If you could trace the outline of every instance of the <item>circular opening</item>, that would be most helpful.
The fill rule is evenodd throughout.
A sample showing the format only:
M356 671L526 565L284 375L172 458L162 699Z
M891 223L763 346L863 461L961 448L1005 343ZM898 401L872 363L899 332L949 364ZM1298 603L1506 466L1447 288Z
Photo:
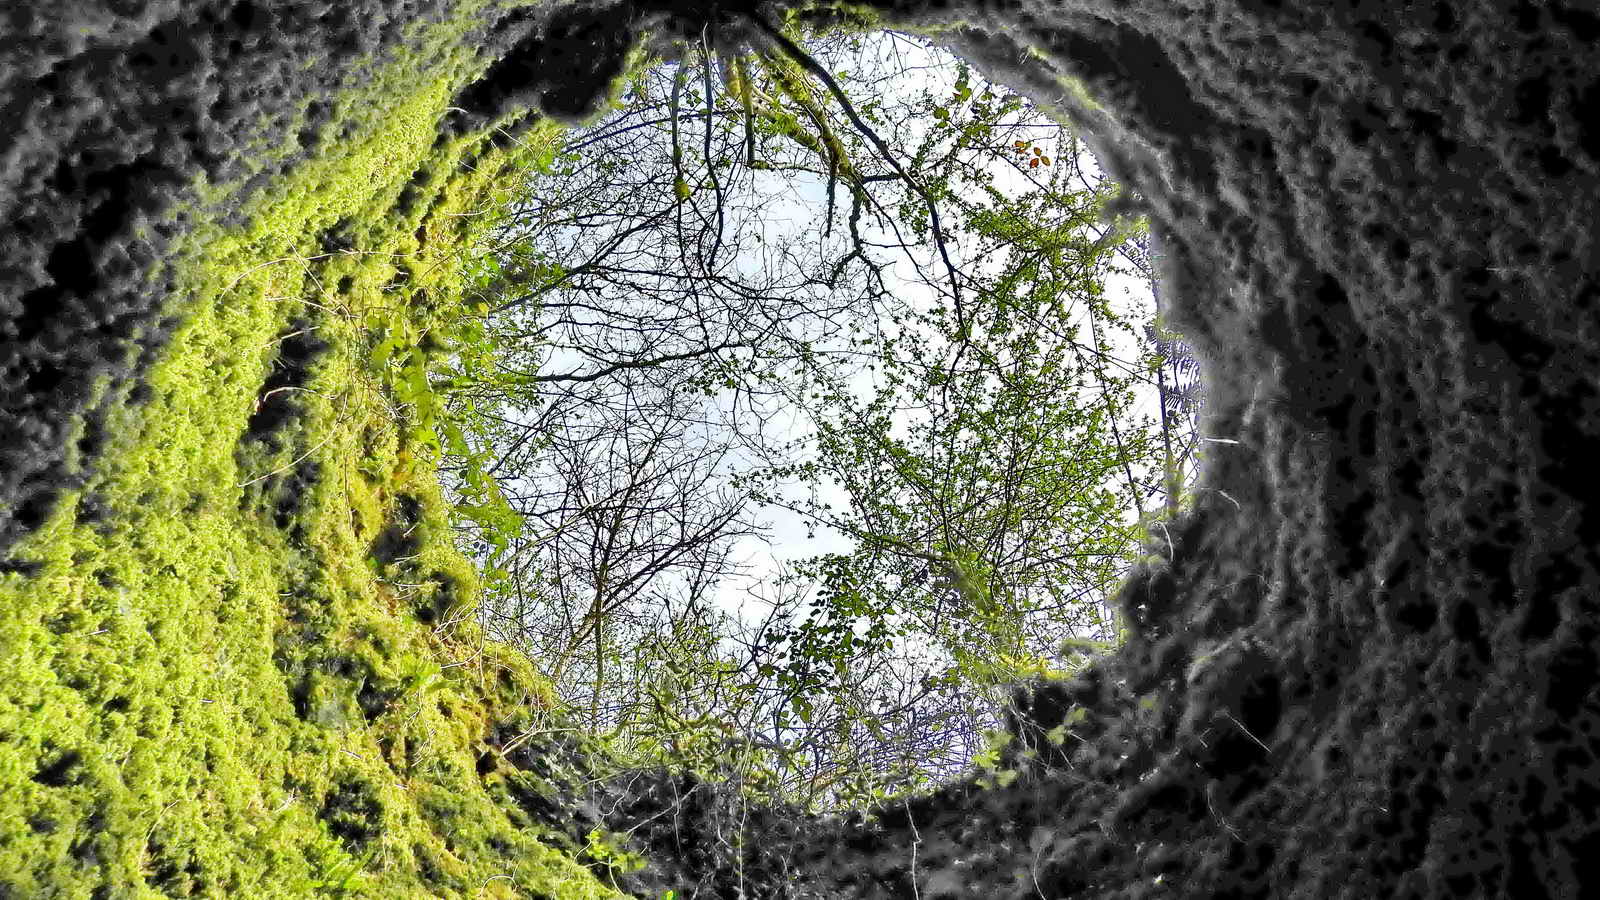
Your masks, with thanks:
M649 743L660 698L670 697L679 717L738 725L744 736L807 758L778 776L793 797L830 807L860 798L863 784L802 785L801 770L855 771L874 785L930 783L1000 759L995 740L1011 685L1024 678L1068 674L1121 639L1112 597L1156 522L1180 509L1198 457L1199 370L1195 359L1155 313L1160 286L1144 222L1106 214L1117 192L1076 132L921 37L899 32L832 32L737 55L701 43L632 74L611 113L571 133L515 193L494 243L471 263L489 359L458 411L479 459L456 454L445 464L461 491L493 474L518 515L494 563L508 573L488 603L492 626L539 661L585 724Z

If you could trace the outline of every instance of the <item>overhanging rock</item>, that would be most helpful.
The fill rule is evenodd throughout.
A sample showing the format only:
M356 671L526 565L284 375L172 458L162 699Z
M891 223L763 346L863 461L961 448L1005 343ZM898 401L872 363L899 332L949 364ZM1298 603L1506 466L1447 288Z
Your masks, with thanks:
M1600 255L1594 236L1600 180L1600 17L1576 7L1528 2L1286 4L1272 0L1082 1L883 5L891 23L959 24L944 39L992 77L1081 118L1112 174L1140 193L1165 247L1169 316L1205 358L1212 443L1197 507L1154 548L1167 559L1135 574L1122 595L1135 633L1128 646L1072 684L1029 694L1017 728L1046 758L1006 790L959 784L873 824L821 823L766 810L750 840L720 843L731 821L716 791L675 830L641 831L657 862L636 884L698 896L936 897L1576 897L1600 894L1583 863L1600 855L1600 602L1600 501L1590 469L1600 457ZM325 3L162 4L70 17L44 2L13 5L0 15L0 101L11 137L0 143L0 546L35 526L95 453L97 409L137 402L140 367L162 344L161 238L177 184L202 169L219 179L242 172L230 120L295 134L270 112L333 83L284 61L398 40L403 21L434 12L429 4L368 1L346 16ZM624 4L505 14L473 35L501 59L453 115L490 118L524 104L580 115L629 44L609 31L659 15L698 16L698 4ZM1058 752L1035 738L1074 706L1089 710L1077 744ZM218 73L269 73L249 92ZM584 61L577 86L561 80L560 59ZM117 388L94 395L88 385L107 372ZM648 794L619 816L650 816Z

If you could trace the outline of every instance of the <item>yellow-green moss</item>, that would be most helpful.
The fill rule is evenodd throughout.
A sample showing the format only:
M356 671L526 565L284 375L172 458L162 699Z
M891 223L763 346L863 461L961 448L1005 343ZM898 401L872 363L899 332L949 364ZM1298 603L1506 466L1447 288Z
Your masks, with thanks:
M438 117L476 62L451 44L465 18L417 31L410 52L377 67L363 89L347 93L335 121L352 125L353 137L331 137L320 154L248 200L245 227L201 223L180 244L181 288L168 305L183 321L150 376L148 404L112 418L110 446L92 479L14 554L43 564L33 576L0 575L0 663L0 884L25 897L151 896L614 897L577 861L546 845L476 761L489 728L551 694L524 659L486 641L466 612L477 588L472 566L452 549L431 457L413 441L414 417L388 388L419 353L373 363L371 325L381 323L413 340L444 324L461 292L453 257L489 223L468 212L486 207L501 173L527 165L551 133L536 131L503 153L473 135L435 147ZM262 390L281 347L304 336L326 344L304 376L278 392L293 396L294 413L268 435L246 436ZM328 253L321 236L338 224L351 250ZM395 203L420 169L433 173L400 211ZM220 203L230 186L196 186L203 202ZM407 559L373 559L397 541ZM76 514L91 504L106 511L98 518Z

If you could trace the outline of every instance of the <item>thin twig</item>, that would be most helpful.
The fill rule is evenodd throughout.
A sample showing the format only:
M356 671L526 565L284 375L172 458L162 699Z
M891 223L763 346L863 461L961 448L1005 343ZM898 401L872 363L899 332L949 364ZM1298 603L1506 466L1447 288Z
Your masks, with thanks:
M1270 754L1272 749L1263 742L1233 716L1228 712L1224 710L1221 714L1241 730L1244 734Z
M1162 531L1166 539L1169 549L1169 560L1175 562L1175 548L1165 524L1158 521L1156 524Z
M917 192L928 208L933 238L948 272L959 334L964 344L966 339L966 323L956 268L948 253L937 205L925 188L907 174L881 137L864 122L839 84L822 65L762 17L753 13L746 13L747 17L761 29L786 55L819 78L838 101L854 125L876 148L882 157L911 188Z
M912 890L914 900L920 900L920 893L917 884L917 852L921 842L920 833L915 823L909 804L909 793L903 797L908 823L911 827L913 835L911 854L910 874Z
M703 27L701 37L704 91L706 95L706 113L703 144L703 155L716 200L717 229L709 257L708 275L716 272L716 262L722 246L725 224L722 188L711 153L712 145L712 119L714 111L713 100L712 57L707 28Z
M235 485L241 488L249 486L286 471L294 467L330 442L334 436L331 434L303 454L290 462L272 471L245 482Z

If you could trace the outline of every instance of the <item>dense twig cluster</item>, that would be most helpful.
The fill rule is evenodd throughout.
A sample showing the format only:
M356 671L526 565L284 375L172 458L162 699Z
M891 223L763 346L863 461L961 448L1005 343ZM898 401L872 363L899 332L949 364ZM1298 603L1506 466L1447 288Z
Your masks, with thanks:
M521 521L487 614L495 631L539 661L587 727L615 732L631 751L713 763L731 735L756 752L771 794L825 809L956 776L984 749L1010 678L1037 672L1035 658L1078 664L1057 646L1063 629L1116 639L1107 596L1134 545L1118 510L1177 487L1150 473L1149 442L1117 425L1131 385L1163 377L1110 343L1123 319L1083 292L1119 255L1147 280L1151 271L1097 216L1107 190L1070 131L1034 115L1019 98L974 89L965 70L904 35L833 35L805 49L774 30L765 55L740 56L708 39L683 43L676 64L643 70L614 114L575 136L514 204L498 240L475 265L496 363L450 383L455 408L479 417L474 434ZM742 571L736 541L763 532L759 514L781 509L857 544L857 554L808 561L745 597L741 615L727 615L729 578ZM1082 426L1089 409L1065 397L1093 383L1117 441L1095 450L1114 465L1080 465L1056 435ZM912 73L956 82L954 98L884 94L879 86ZM845 490L845 510L793 487L832 483ZM851 201L846 229L834 229L834 190L842 182ZM906 501L925 505L934 518L919 525L900 513ZM937 490L915 487L956 468L969 473ZM1047 143L1054 167L1013 149ZM1113 475L1125 483L1112 495L1083 493ZM908 458L905 428L933 434ZM1180 363L1181 346L1169 343L1158 370ZM818 222L810 203L825 186L827 210ZM922 494L910 500L889 490L898 480ZM987 444L959 451L955 447L981 431ZM895 135L904 163L877 130Z

